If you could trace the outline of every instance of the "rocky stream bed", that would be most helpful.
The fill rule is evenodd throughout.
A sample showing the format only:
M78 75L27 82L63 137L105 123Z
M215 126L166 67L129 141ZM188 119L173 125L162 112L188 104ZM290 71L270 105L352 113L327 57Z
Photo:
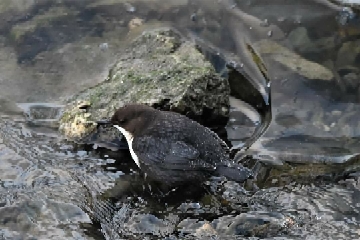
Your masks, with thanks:
M265 0L241 1L133 0L129 1L115 0L55 1L1 0L0 8L0 239L358 239L360 234L359 113L360 48L359 5L350 1L304 0L300 1ZM232 147L234 159L254 170L254 178L240 184L221 177L211 177L200 186L185 186L166 193L144 180L117 132L96 127L95 120L110 117L114 109L130 102L148 104L155 108L182 113L212 129Z

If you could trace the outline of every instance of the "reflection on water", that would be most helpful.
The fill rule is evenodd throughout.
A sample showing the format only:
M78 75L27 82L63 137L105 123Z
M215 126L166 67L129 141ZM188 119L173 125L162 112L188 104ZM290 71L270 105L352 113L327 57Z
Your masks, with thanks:
M130 237L142 239L141 234L178 238L217 235L269 237L331 239L359 239L359 176L358 161L360 129L358 118L359 109L360 77L359 6L340 6L341 1L311 0L295 1L291 0L213 1L156 1L87 0L83 1L22 1L2 0L0 4L0 156L0 239L116 239ZM62 101L73 94L100 82L107 76L108 70L130 40L145 30L161 26L173 26L197 43L199 48L221 74L229 79L232 89L231 111L227 131L235 149L242 148L237 157L256 170L257 178L244 186L218 178L211 179L200 189L188 188L166 193L147 183L138 172L127 151L114 152L74 146L63 140L57 133L57 121L62 109ZM276 166L265 166L257 160Z

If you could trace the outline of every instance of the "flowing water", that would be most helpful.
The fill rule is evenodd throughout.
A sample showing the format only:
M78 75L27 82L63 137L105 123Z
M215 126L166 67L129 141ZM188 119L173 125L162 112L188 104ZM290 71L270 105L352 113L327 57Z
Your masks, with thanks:
M246 1L216 0L125 1L119 0L54 1L2 0L0 6L0 239L245 239L360 239L360 193L359 154L360 124L358 120L360 95L360 8L356 1L298 0L250 0ZM61 115L64 99L105 79L107 72L128 42L143 31L162 26L172 26L196 43L220 74L233 79L230 118L226 128L228 137L237 153L236 158L254 170L256 178L243 185L218 177L211 178L199 189L190 187L164 192L143 180L127 150L113 151L68 143L57 132L57 121Z

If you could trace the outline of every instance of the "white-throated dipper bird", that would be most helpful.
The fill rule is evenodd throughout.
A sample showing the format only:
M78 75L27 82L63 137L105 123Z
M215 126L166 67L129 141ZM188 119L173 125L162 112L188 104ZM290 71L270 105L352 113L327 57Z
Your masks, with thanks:
M239 164L233 164L228 156L229 149L226 144L218 137L216 133L183 115L173 112L157 110L149 106L138 104L130 104L120 108L115 112L110 121L99 121L98 124L111 124L123 134L128 144L132 158L141 170L150 178L156 181L160 181L169 185L174 185L187 182L201 181L212 175L223 175L231 180L240 181L244 181L251 176L251 171Z

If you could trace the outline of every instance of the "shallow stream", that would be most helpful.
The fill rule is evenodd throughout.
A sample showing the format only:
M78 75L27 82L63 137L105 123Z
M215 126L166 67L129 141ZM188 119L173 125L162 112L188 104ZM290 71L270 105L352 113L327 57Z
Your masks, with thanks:
M359 169L360 111L360 8L358 4L346 5L340 1L310 0L189 1L185 0L122 1L118 0L55 1L1 0L0 8L0 239L210 239L337 239L360 239L360 173ZM214 177L205 182L201 189L178 189L165 193L143 181L127 150L117 152L85 146L77 146L62 139L57 130L57 122L62 110L64 99L105 79L109 68L129 41L146 29L152 29L163 26L173 26L199 45L200 49L223 76L227 77L226 64L236 70L253 88L249 97L238 84L232 83L231 113L227 129L228 139L241 151L235 156L256 172L256 178L243 185Z

